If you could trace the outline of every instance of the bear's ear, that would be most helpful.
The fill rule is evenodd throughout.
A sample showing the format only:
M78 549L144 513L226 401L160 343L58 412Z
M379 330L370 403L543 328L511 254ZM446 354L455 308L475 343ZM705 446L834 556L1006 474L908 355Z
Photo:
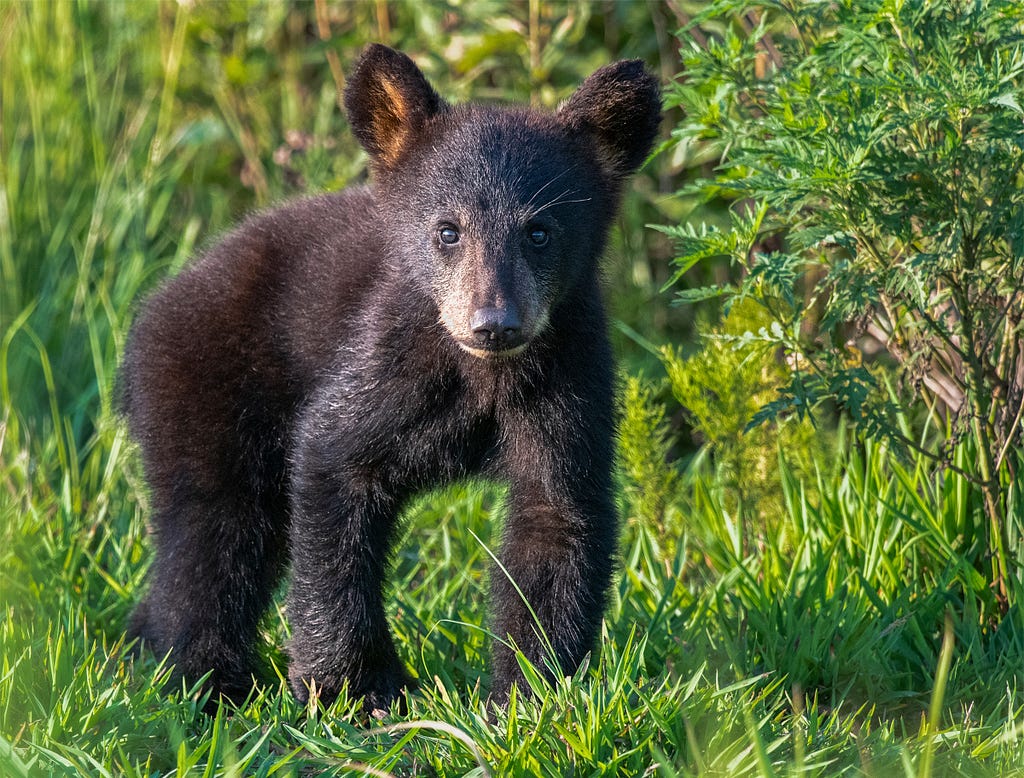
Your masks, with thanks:
M621 179L631 174L640 166L652 149L661 119L661 102L660 89L657 79L646 71L641 60L625 60L603 67L587 78L579 88L558 110L558 116L571 130L590 134L597 144L604 173L615 179Z
M429 119L447 109L447 105L437 94L411 59L404 54L379 44L371 44L363 53L345 90L345 106L353 131L376 167L391 168Z

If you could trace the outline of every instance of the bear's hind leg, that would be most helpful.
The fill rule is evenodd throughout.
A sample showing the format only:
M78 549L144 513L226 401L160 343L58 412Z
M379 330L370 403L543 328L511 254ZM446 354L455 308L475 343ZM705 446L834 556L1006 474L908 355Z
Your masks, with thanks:
M156 551L149 576L147 593L132 615L130 634L143 638L159 657L170 651L170 661L175 667L175 676L192 683L210 671L213 690L239 702L253 688L254 646L259 621L267 607L284 567L286 543L283 500L261 500L240 490L206 494L178 487L176 497L157 511L152 520Z

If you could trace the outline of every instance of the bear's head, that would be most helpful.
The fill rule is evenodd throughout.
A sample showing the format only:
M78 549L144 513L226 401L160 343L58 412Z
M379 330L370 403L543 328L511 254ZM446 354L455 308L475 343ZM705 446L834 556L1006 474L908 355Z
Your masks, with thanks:
M660 120L660 89L639 60L621 61L595 71L555 113L519 108L500 108L471 104L451 106L441 99L407 55L373 44L363 54L346 88L345 103L353 131L370 156L376 198L395 264L436 303L440 320L460 347L481 358L518 355L548 324L552 312L582 287L591 288L624 180L639 167L651 150Z

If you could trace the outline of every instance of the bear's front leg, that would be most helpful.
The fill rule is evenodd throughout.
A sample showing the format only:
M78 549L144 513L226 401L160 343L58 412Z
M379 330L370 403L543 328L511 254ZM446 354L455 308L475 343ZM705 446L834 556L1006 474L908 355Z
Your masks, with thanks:
M288 599L288 610L291 629L289 680L295 696L305 702L313 685L323 703L330 703L348 681L350 697L363 697L366 711L386 710L412 681L398 655L386 622L383 598L387 565L400 499L372 467L361 468L344 459L329 442L307 437L300 445L293 478L291 538L292 579Z
M582 431L553 427L519 433L508 467L511 480L508 511L499 558L505 571L496 566L491 571L491 601L495 636L502 641L508 637L549 680L554 674L547 668L554 659L561 674L572 674L597 643L614 565L618 533L618 521L611 490L611 420ZM521 693L528 691L513 652L500 641L493 648L492 694L499 703L507 701L511 684L516 683Z

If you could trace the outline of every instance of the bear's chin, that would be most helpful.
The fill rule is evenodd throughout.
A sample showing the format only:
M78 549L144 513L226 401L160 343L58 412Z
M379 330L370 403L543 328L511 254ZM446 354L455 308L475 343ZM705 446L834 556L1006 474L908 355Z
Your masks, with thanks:
M478 348L467 344L461 341L457 341L458 345L466 352L477 358L484 359L504 359L514 357L524 352L529 345L529 341L523 343L513 348L503 350Z

